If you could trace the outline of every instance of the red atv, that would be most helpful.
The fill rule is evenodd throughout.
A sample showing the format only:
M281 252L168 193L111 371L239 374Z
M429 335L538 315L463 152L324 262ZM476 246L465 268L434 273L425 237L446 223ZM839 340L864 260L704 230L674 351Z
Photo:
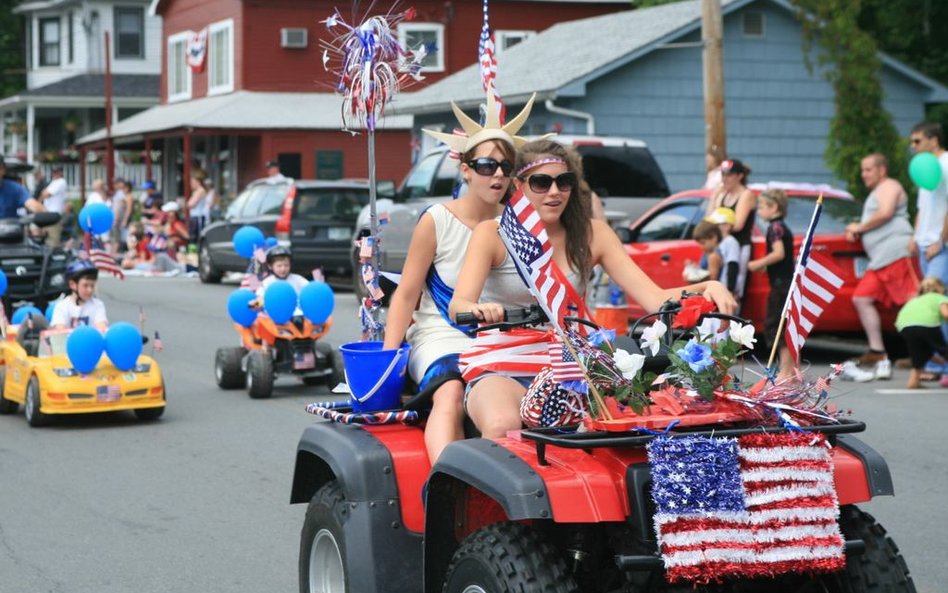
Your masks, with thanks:
M899 550L880 525L856 505L894 492L887 464L877 452L851 434L865 429L862 422L845 420L838 424L818 428L833 446L834 478L841 511L840 526L845 540L846 570L817 576L790 574L774 579L748 579L708 585L668 585L653 523L655 509L650 493L652 478L644 446L654 435L635 433L577 432L554 429L522 430L517 438L471 438L450 444L432 468L423 442L423 426L317 423L305 429L298 446L290 503L309 503L301 533L299 564L301 593L481 593L758 592L915 593L915 587ZM786 429L735 425L714 430L714 436L734 436ZM542 318L531 314L505 327L535 324ZM710 436L712 430L696 428L673 432ZM616 346L638 350L634 342Z

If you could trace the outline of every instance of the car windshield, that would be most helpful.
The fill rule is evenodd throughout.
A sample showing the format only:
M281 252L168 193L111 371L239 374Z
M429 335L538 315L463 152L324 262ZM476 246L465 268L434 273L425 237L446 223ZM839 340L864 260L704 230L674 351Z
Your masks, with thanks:
M435 152L427 155L412 169L402 184L398 195L403 199L409 199L417 197L427 197L434 177L443 156L443 152Z
M369 203L369 192L367 188L298 188L294 202L296 218L310 220L339 220L354 223L363 207Z
M68 329L54 329L50 330L45 330L40 333L40 346L38 350L38 356L41 358L67 354L66 349L66 342L72 330Z
M576 147L582 158L585 177L594 191L601 197L619 196L626 197L664 197L669 195L667 183L656 162L647 149L643 147L617 146L594 146L580 145Z
M861 214L861 207L857 202L850 200L826 198L817 227L818 234L843 234L847 224L859 221ZM813 213L816 198L812 196L789 196L788 211L785 221L792 232L796 236L803 237L808 229ZM767 222L757 217L757 225L762 234L766 234Z

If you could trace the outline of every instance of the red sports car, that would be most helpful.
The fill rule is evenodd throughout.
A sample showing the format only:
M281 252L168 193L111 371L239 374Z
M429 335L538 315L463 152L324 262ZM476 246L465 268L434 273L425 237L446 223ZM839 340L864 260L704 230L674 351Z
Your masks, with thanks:
M773 183L753 184L749 187L757 194L768 188L782 188L790 198L786 221L793 233L797 253L812 216L816 199L821 193L824 197L824 206L813 243L813 251L829 254L845 279L830 309L823 314L813 332L863 332L851 299L852 290L866 269L867 258L860 244L847 242L843 232L848 223L859 220L862 206L847 192L827 186ZM694 228L705 215L709 190L700 189L680 192L669 197L648 211L631 226L626 249L635 262L661 287L679 286L685 283L682 276L686 260L697 262L702 254L699 245L691 238ZM769 284L767 273L753 273L748 275L741 315L752 320L757 328L763 330ZM764 234L766 223L758 218L753 234L752 259L761 258L766 252ZM633 301L630 305L630 318L638 318L646 312ZM893 324L896 310L882 311L884 326Z

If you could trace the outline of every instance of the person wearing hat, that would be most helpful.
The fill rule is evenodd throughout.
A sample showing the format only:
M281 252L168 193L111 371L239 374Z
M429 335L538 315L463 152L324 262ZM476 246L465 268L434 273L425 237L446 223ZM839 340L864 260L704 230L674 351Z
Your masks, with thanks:
M267 288L277 281L285 281L290 283L298 294L309 282L305 277L291 272L292 262L292 252L288 247L277 245L267 250L265 258L269 273L257 290L257 302L261 303Z
M279 183L288 179L281 173L279 163L277 160L268 160L265 164L266 172L267 176L266 181L272 183Z
M431 206L420 218L413 234L398 287L391 299L386 326L384 348L389 349L399 348L405 339L410 344L409 373L421 392L430 393L432 409L425 430L424 438L430 461L434 463L449 442L463 438L463 386L458 365L459 355L470 347L472 340L448 317L448 307L475 225L499 216L510 189L516 148L526 143L526 139L516 136L525 123L533 104L532 96L521 113L504 125L500 124L499 109L492 92L488 89L486 118L483 126L466 115L452 102L453 110L464 132L463 136L422 130L427 134L441 141L460 154L458 166L467 191L456 200Z
M728 208L734 211L735 218L731 231L741 248L741 255L739 276L745 278L747 273L747 266L751 256L751 235L755 220L757 205L757 196L745 186L752 169L738 159L728 159L721 162L722 184L711 194L706 213L709 217L718 208ZM736 293L739 298L743 296L743 286L740 286L740 292Z
M743 294L746 280L746 267L743 274L741 270L741 247L731 231L735 222L735 213L731 208L719 207L704 220L716 224L722 236L718 249L722 259L722 269L720 279L735 297L739 305Z
M144 192L140 197L142 205L141 217L146 226L150 225L156 218L160 218L160 210L163 199L162 195L157 190L156 183L152 180L146 180L141 184L140 189Z
M161 205L162 219L161 232L168 238L168 252L171 257L176 259L178 251L186 247L189 240L189 233L187 225L181 220L180 213L180 206L175 200Z
M0 219L5 218L13 218L18 216L18 209L24 208L31 212L43 212L46 210L42 203L31 196L25 187L15 180L6 177L6 166L2 155L0 155Z
M66 267L65 277L70 293L58 301L54 309L50 324L52 328L73 328L81 326L91 326L103 332L109 327L104 303L94 295L98 276L98 270L94 264L87 259L76 259Z

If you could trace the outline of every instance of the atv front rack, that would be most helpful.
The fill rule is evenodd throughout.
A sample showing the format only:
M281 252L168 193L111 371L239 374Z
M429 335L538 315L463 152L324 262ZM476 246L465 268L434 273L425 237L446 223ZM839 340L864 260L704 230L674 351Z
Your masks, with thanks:
M763 426L732 427L700 427L675 429L665 432L631 430L627 433L601 432L576 432L574 428L549 428L527 429L521 431L521 438L535 442L538 461L539 465L548 465L545 456L547 445L571 449L619 448L640 447L660 436L678 437L682 436L733 437L757 433L781 433L790 431L786 427L778 426L769 427ZM865 423L857 420L840 419L838 424L823 425L806 427L805 431L822 433L830 436L830 442L834 443L833 435L862 432L866 429Z

